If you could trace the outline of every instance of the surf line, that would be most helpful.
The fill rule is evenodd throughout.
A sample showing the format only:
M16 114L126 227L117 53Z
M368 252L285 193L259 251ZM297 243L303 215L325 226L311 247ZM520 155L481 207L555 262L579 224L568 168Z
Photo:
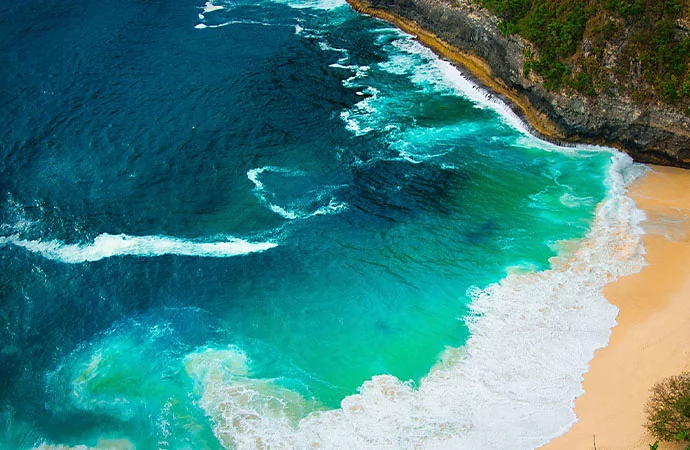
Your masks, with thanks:
M525 123L530 133L548 142L566 146L571 145L556 124L531 104L529 100L514 89L507 86L499 79L495 77L488 63L476 55L462 50L445 41L433 33L425 29L412 20L386 10L374 7L366 0L346 0L356 12L374 17L390 23L414 38L437 55L448 60L473 82L478 85L487 89L491 100L501 99L509 109Z

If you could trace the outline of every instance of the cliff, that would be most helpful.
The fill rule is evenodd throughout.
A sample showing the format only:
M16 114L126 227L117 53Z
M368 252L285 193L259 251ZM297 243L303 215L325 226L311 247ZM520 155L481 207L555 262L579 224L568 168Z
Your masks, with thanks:
M579 142L614 146L629 153L636 161L690 168L690 118L682 109L659 100L651 93L647 96L633 95L629 89L616 89L614 78L605 95L598 89L586 89L586 94L567 86L554 87L547 78L525 68L533 63L539 48L516 33L505 32L505 22L471 0L349 0L352 6L357 10L392 22L407 32L417 36L420 41L473 75L479 83L506 99L513 109L531 125L536 133L553 141ZM590 41L580 42L579 54L589 51Z

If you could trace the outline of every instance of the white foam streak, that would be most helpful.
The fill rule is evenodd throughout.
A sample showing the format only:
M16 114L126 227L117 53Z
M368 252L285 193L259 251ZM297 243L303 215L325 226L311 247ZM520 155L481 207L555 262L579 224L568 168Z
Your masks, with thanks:
M361 92L368 95L366 98L356 103L351 109L342 111L339 116L343 121L347 130L358 136L363 136L375 130L375 126L379 125L381 122L379 102L379 92L376 88L368 87ZM349 83L350 79L343 81L344 84Z
M344 202L338 202L335 198L331 198L328 205L322 206L310 213L294 209L289 209L272 202L268 199L273 195L267 189L260 179L260 175L265 172L278 173L290 177L306 176L305 172L297 170L292 170L280 167L272 166L265 166L260 168L250 169L246 174L247 178L253 183L255 187L254 191L258 199L273 212L287 220L306 219L321 215L337 214L347 209L348 205ZM331 186L325 189L330 190L336 189L343 186ZM319 201L322 197L323 193L317 196Z
M208 25L201 23L196 25L195 28L198 29L214 28L218 28L233 24L234 22L226 22L222 23L213 25Z
M225 22L221 23L212 25L208 25L201 23L195 26L196 29L204 29L208 28L212 29L215 28L219 28L231 25L254 25L270 27L277 26L288 26L290 25L279 24L275 24L267 22L256 21L250 20L232 20Z
M326 51L331 51L344 54L347 55L349 54L348 50L331 46L328 42L320 41L318 44L321 50ZM345 58L347 57L342 57Z
M317 210L310 214L310 217L321 215L326 215L337 214L347 209L348 207L347 203L342 202L338 202L335 198L331 198L328 205L323 206L317 209Z
M334 10L346 6L347 4L346 0L271 0L276 3L282 4L294 9L304 9L327 10Z
M282 207L275 204L270 204L269 202L269 208L274 212L284 218L288 220L293 220L299 218L300 216L297 212L288 210Z
M310 9L329 10L333 10L347 5L347 2L344 0L275 0L276 2L285 4L292 8L297 9Z
M259 200L267 206L273 212L288 220L293 220L298 218L299 216L296 212L288 210L280 206L269 201L268 199L265 185L260 181L259 176L265 172L270 172L283 174L287 176L300 176L305 174L300 171L295 171L279 167L271 166L265 166L260 168L250 169L246 174L247 178L255 185L255 192Z
M249 242L245 240L233 238L224 241L200 242L167 236L140 236L101 234L95 238L93 242L88 244L67 244L58 240L43 241L39 240L26 240L14 235L0 238L0 245L11 244L41 255L45 258L71 264L96 261L106 258L117 256L130 256L149 257L167 255L174 255L223 258L265 251L278 245L271 242Z

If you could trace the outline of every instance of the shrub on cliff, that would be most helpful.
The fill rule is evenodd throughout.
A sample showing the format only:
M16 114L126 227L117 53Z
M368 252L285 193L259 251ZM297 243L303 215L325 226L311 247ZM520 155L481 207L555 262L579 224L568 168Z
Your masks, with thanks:
M538 52L526 63L525 76L532 72L542 77L546 88L550 90L569 88L592 96L606 94L615 96L618 89L640 101L657 100L676 107L690 115L690 0L474 0L501 18L500 27L504 34L518 34L534 44Z
M657 438L664 441L690 441L690 372L685 372L680 375L670 377L665 379L653 386L650 397L646 405L648 431Z

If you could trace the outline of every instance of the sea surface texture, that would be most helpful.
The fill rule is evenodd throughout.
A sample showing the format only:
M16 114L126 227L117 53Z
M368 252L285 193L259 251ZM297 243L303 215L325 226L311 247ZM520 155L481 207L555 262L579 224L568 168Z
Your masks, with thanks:
M617 311L600 294L606 282L641 268L640 217L624 188L640 169L612 149L560 148L532 138L509 110L411 38L383 22L357 14L341 1L165 1L28 0L5 4L0 12L0 421L1 449L89 447L153 449L290 448L385 448L528 449L540 445L573 423L572 400L581 392L580 379L595 349L606 344Z

